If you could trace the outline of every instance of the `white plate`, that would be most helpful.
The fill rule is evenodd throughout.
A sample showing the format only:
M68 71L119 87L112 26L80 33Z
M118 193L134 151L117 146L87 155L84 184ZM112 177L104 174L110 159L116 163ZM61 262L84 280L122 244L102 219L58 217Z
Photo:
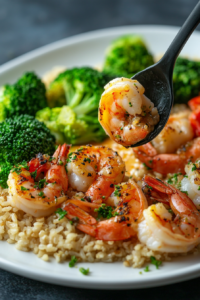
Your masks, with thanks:
M83 276L77 268L69 268L68 263L58 264L54 261L46 263L32 253L26 253L16 250L14 245L11 245L6 242L0 242L0 267L11 272L34 279L50 283L76 287L90 288L117 289L140 288L157 286L193 278L200 275L200 255L176 258L171 262L165 262L161 268L157 271L153 265L150 265L150 272L140 275L138 269L128 268L124 267L122 263L94 263L96 264L84 263L78 264L78 266L89 267L91 272L89 276ZM105 49L113 39L123 34L136 33L143 36L153 54L164 53L177 32L178 29L174 27L156 26L128 26L101 30L83 34L60 41L38 49L11 61L0 67L0 85L13 82L25 71L35 70L40 76L48 70L57 65L64 65L68 68L70 67L88 65L93 66L99 64L103 61ZM192 57L198 57L200 46L200 33L194 33L185 47L182 54Z

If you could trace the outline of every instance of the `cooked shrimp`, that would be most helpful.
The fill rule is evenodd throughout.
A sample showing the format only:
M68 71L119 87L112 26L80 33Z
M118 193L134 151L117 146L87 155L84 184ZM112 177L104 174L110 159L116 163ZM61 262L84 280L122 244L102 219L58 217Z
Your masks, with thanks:
M94 202L94 201L100 203L105 199L111 195L114 189L114 185L118 184L123 180L125 173L125 165L120 156L115 152L109 148L102 146L93 146L89 145L80 148L79 150L73 153L70 153L69 160L67 166L69 182L72 188L78 191L86 192L86 198Z
M154 128L154 126L159 122L159 115L157 109L154 105L144 94L145 89L138 81L125 78L117 78L109 82L105 87L105 91L102 95L99 106L99 120L106 133L116 142L126 147L131 146L145 138Z
M149 193L156 191L160 196L161 202L163 198L168 198L168 210L163 203L158 203L151 206L143 212L144 220L138 224L138 237L141 242L147 245L148 248L155 251L168 252L174 252L179 253L188 251L195 247L200 241L200 214L190 198L185 194L173 187L156 179L149 176L145 176L144 181L149 189Z
M193 139L194 135L194 133L191 124L189 120L189 115L192 113L188 110L186 110L179 113L174 114L170 116L168 121L164 128L158 136L153 140L152 139L152 144L156 150L158 154L166 154L173 153L181 146Z
M31 160L27 165L14 168L9 175L8 181L9 191L12 206L16 207L33 216L36 217L46 216L51 214L59 204L66 200L66 194L68 187L68 179L65 167L67 155L70 147L65 144L63 146L59 146L51 159L46 155L38 154L36 158Z
M181 191L187 192L189 197L190 197L198 209L200 209L200 159L199 159L194 163L189 162L191 163L186 164L185 168L186 176L182 179L181 184Z
M137 184L132 180L128 182L117 185L115 191L109 199L110 203L112 203L116 208L113 212L114 216L109 219L104 220L97 222L96 218L94 218L95 214L93 212L93 216L85 211L84 207L80 208L80 207L84 202L79 201L80 205L76 202L76 205L70 201L74 200L67 201L63 204L63 208L67 211L66 217L70 219L77 217L79 218L79 222L77 224L77 228L82 231L94 237L99 240L114 241L127 239L136 235L138 225L141 221L143 217L143 212L148 206L147 201L143 193Z
M141 162L145 163L147 167L151 168L154 171L166 175L170 173L176 173L180 172L184 174L185 172L185 165L189 162L195 162L200 156L200 138L197 138L187 143L177 150L176 154L158 154L155 148L149 143L140 147L132 149L136 156Z

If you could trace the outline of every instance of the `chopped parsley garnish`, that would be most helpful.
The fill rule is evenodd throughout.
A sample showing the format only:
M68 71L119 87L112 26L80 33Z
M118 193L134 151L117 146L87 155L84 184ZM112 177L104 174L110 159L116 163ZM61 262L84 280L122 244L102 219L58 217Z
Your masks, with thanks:
M183 174L181 173L176 173L166 181L168 182L166 183L173 184L177 184L178 182L178 176Z
M129 106L132 107L133 106L131 102L129 102Z
M41 181L35 182L34 188L36 188L40 189L44 188L44 186L48 184L48 183L45 178L43 179L39 180Z
M200 190L200 186L199 185L198 190Z
M83 198L81 198L81 201L85 201L85 199Z
M90 164L91 160L90 158L86 158L86 162L87 160Z
M113 212L113 208L110 206L106 206L106 205L104 202L98 209L94 209L94 211L98 213L98 214L97 218L100 219L100 218L109 219L113 217L114 216L120 215L116 212Z
M84 269L82 266L80 269L79 267L79 271L84 275L88 275L89 271L89 267L88 269Z
M69 266L70 268L74 267L75 263L76 265L77 259L75 256L72 256L70 262L69 261Z
M148 265L144 268L144 272L149 272L150 270L149 271L149 266Z
M58 164L61 165L63 165L63 162L60 160Z
M162 261L158 260L153 256L151 256L150 259L152 264L156 266L156 268L157 270L162 263Z
M72 160L76 160L77 156L75 155L72 159Z
M172 209L168 209L168 212L172 214L174 214L173 210Z
M192 171L195 171L197 169L195 164L193 164Z
M68 156L67 161L66 159L67 164L69 162L71 162L73 153L72 151Z
M169 178L167 181L168 184L173 184L172 178Z
M147 188L151 190L153 189L151 186L147 185L146 186Z
M59 208L55 211L55 213L59 214L60 218L59 216L59 220L63 219L67 213L68 212L62 209L63 208Z
M120 139L121 137L119 134L115 136L117 139Z
M38 196L44 198L45 198L44 193L42 191L38 193Z
M186 191L182 191L182 193L186 193L184 194L188 195L188 192Z
M21 191L27 191L30 190L26 188L22 186L21 186Z
M36 178L37 174L37 170L35 171L30 173L31 176L34 180Z
M105 199L106 197L107 196L102 196L102 199Z
M114 196L116 196L120 197L121 195L120 190L120 186L116 185L115 186Z
M150 166L149 168L144 162L143 165L147 170L151 170Z

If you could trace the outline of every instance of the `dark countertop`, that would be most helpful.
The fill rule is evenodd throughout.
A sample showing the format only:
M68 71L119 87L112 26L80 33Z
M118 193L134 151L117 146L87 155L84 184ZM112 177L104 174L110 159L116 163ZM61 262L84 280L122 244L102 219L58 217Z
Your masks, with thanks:
M80 0L0 0L0 65L24 53L60 39L77 34L97 29L124 25L145 24L157 24L181 26L184 21L192 9L198 1L196 0L136 0ZM50 300L57 299L84 300L95 299L97 300L118 298L130 300L147 299L152 300L185 299L200 300L200 290L198 287L199 278L177 284L157 288L121 291L86 290L82 289L63 287L43 283L21 277L0 269L0 300L14 299L18 300L25 299Z

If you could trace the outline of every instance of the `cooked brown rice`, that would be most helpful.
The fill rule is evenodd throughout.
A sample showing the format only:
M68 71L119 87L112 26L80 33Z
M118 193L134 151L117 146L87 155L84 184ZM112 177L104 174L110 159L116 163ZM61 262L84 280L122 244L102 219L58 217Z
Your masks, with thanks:
M125 241L101 241L94 238L77 230L73 224L72 226L67 218L59 220L57 215L53 213L50 217L36 218L17 209L11 206L8 194L8 190L4 189L0 189L0 240L4 240L11 244L15 244L16 249L23 251L32 251L40 258L47 262L54 257L58 263L70 259L72 255L75 255L79 261L98 262L105 262L122 261L126 267L132 267L136 268L141 267L146 263L150 261L150 257L153 256L157 259L164 261L169 260L177 254L158 253L149 249L135 238ZM132 176L136 179L140 179L146 171L139 161L135 158L131 150L125 150L122 146L116 145L115 147L121 155L125 162L130 161L130 156L132 156L132 165L131 163ZM196 248L193 253L200 251Z

